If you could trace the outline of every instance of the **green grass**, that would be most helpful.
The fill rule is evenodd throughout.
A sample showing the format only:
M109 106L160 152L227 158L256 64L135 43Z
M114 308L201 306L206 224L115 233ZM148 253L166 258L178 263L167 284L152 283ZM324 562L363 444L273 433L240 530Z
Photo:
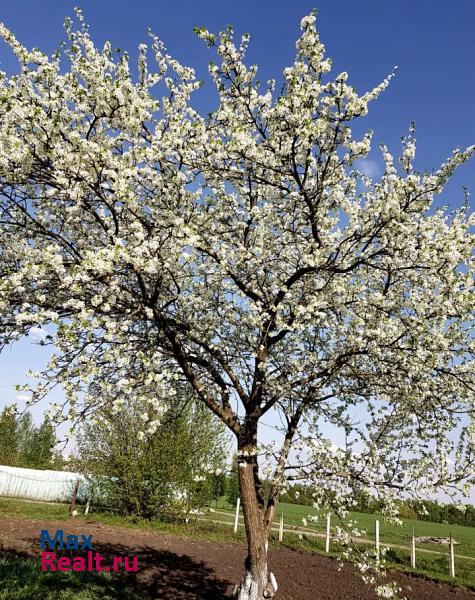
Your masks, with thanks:
M455 554L475 557L475 528L463 526L437 523L415 520L404 519L402 527L384 521L383 517L370 514L353 512L348 516L357 522L360 529L366 530L364 537L375 539L375 520L379 518L380 522L380 537L381 543L396 544L409 548L412 531L414 526L416 536L424 536L447 537L452 533L453 538L459 543L455 546ZM284 523L286 527L298 527L302 529L324 533L326 528L326 522L325 515L319 513L311 507L284 503L279 503L276 510L275 523L277 527L282 510L284 514ZM223 499L219 501L217 510L224 510L228 512L227 516L221 514L218 516L230 522L234 517L234 513ZM440 552L447 553L447 546L434 544L417 544L417 547ZM308 520L309 515L316 515L320 517L316 524ZM332 516L332 527L340 524L336 516ZM211 512L208 517L212 519L219 517ZM302 519L307 518L307 527L304 528Z
M57 503L46 503L6 498L0 498L0 516L9 516L22 518L59 520L67 520L69 517L68 509L69 505Z
M193 521L189 523L152 521L140 518L118 516L107 513L93 512L86 516L82 512L82 507L78 507L79 514L77 519L84 519L113 526L156 532L170 533L186 537L225 542L245 540L242 530L237 536L231 534L228 526L215 523L209 523L205 521ZM68 505L62 504L47 504L24 500L0 498L0 516L44 520L55 520L66 521L70 519L68 512Z
M39 559L0 558L0 600L141 600L150 600L150 596L144 592L137 593L123 578L104 573L54 572L42 572Z
M448 574L448 556L440 555L421 554L417 555L416 567L415 571L408 566L408 553L398 549L391 548L388 552L386 558L390 567L410 573L416 573L423 576L444 581L451 584L455 583L458 585L475 589L475 562L461 559L456 559L456 577L454 581Z
M414 526L416 536L448 537L450 533L458 543L455 547L456 554L470 556L475 558L475 528L457 525L453 525L414 520L404 519L402 527L387 522L376 515L352 512L349 516L358 522L358 527L367 531L365 537L375 539L375 521L378 517L380 521L380 537L381 543L390 543L409 547L412 531ZM317 514L315 510L310 507L280 503L277 508L277 514L279 518L283 508L285 523L302 526L302 518L308 518L308 515ZM318 522L314 525L308 520L308 527L321 532L325 531L325 517L321 515ZM437 545L424 545L418 544L418 547L445 552L448 547ZM340 524L337 518L333 516L332 525Z

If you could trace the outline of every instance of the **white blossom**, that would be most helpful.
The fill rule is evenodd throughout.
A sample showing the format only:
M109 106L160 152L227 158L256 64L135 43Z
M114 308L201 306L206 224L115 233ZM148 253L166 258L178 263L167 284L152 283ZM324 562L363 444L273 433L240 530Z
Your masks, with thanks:
M456 151L433 173L415 171L415 129L411 126L398 159L382 144L383 175L370 179L356 167L371 153L372 132L353 138L351 125L388 86L394 72L372 90L358 94L345 71L331 79L331 65L316 29L316 14L303 17L294 62L284 70L282 90L271 81L261 90L255 65L246 64L247 35L235 44L231 28L216 36L203 28L196 31L218 56L209 70L219 98L212 114L202 117L193 106L192 95L201 85L192 69L179 64L152 33L150 47L140 45L138 80L125 53L114 57L109 42L101 50L94 44L79 10L77 24L66 20L67 45L53 58L25 48L3 24L0 33L19 61L19 75L0 78L0 349L35 328L46 327L56 348L47 370L35 373L36 383L22 387L36 403L60 383L66 393L63 401L50 403L56 422L78 419L105 405L118 413L129 401L142 405L140 440L156 431L166 407L175 404L177 385L184 385L223 421L237 438L240 482L260 471L271 483L269 506L288 485L287 477L300 478L315 490L314 507L338 514L345 525L334 526L334 537L346 544L363 533L348 517L356 486L382 501L386 518L398 521L396 500L401 494L417 497L442 491L468 494L475 449L473 295L475 216L465 207L449 212L435 200L457 167L472 157L475 146ZM372 568L384 572L384 559L365 552L357 558L366 579L375 585ZM276 443L261 445L262 429L270 415L279 415ZM263 541L268 534L257 501L243 501L245 511L257 510ZM195 482L213 470L197 458ZM386 599L398 591L386 583L377 589Z

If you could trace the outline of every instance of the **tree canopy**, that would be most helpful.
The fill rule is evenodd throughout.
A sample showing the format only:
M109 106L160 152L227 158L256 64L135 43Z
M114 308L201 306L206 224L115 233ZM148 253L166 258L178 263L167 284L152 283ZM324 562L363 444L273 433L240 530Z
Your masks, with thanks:
M31 414L27 411L18 417L15 413L14 407L6 406L0 414L0 465L12 466L37 469L50 469L61 468L63 462L59 453L54 451L57 441L54 429L49 418L45 417L39 426L34 426Z
M228 439L223 424L202 404L188 401L168 410L155 432L143 434L143 407L139 405L126 405L117 411L102 409L90 420L82 424L77 440L77 452L76 467L89 477L89 488L92 492L93 502L119 513L148 518L186 518L208 504L213 496L214 474L226 472L227 446Z
M240 487L249 551L246 574L238 591L239 599L271 597L276 588L275 578L267 571L266 544L276 498L288 478L303 478L319 490L314 502L341 511L348 503L355 482L386 500L391 514L395 494L419 495L440 488L457 488L473 474L474 433L473 248L475 219L466 206L450 212L433 203L456 168L471 156L475 147L456 151L435 172L415 171L415 129L409 128L398 162L384 145L381 149L385 172L375 181L357 167L371 149L371 131L355 140L349 127L388 86L392 74L373 90L360 94L349 84L346 71L330 78L331 63L317 34L314 13L302 19L294 63L283 71L282 84L258 82L257 67L245 64L249 35L235 43L231 27L217 36L200 27L196 33L218 54L209 69L218 97L217 109L203 117L189 99L200 86L193 70L176 62L152 33L150 48L141 44L137 76L131 72L127 53L114 54L110 42L97 49L79 12L79 27L66 20L67 41L53 57L25 48L3 25L0 32L19 60L20 72L0 77L0 341L3 346L39 325L48 327L57 349L34 391L34 401L59 382L66 390L66 402L56 406L58 418L82 419L104 406L118 406L132 399L154 414L173 404L177 385L185 384L231 430L237 439ZM275 446L262 446L260 425L265 416L281 419L280 435ZM260 471L274 483L264 500ZM143 428L151 432L161 419L153 417Z

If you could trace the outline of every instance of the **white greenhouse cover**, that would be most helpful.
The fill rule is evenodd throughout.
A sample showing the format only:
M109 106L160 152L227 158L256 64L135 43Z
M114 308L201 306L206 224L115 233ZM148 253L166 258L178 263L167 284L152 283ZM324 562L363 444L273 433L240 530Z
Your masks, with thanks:
M0 465L0 496L30 499L45 501L70 502L75 483L79 478L80 482L78 493L78 501L81 501L86 496L87 481L85 477L79 473L62 471L28 469L24 468L4 466Z

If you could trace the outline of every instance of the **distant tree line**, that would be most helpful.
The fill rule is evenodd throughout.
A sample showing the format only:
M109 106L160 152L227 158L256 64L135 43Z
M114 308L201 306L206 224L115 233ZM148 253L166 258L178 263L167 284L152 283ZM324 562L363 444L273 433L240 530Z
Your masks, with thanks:
M279 498L280 502L283 502L308 506L312 506L314 501L312 494L312 490L310 487L300 484L295 484L290 486L289 486L285 492Z
M429 500L400 500L399 506L400 516L406 519L415 519L432 522L454 524L475 527L475 507L467 503L463 511L454 504L447 504ZM358 490L355 494L355 499L357 503L354 510L358 512L363 512L371 514L376 514L381 512L382 506L378 500L366 493Z
M63 460L59 452L54 452L57 441L54 429L49 419L45 417L40 425L36 426L33 422L31 413L27 412L17 417L12 407L6 406L0 414L0 465L38 469L63 469Z
M408 503L408 509L414 512L420 520L469 526L475 528L475 507L472 505L465 505L465 509L463 512L452 504L440 504L426 500L422 501Z

